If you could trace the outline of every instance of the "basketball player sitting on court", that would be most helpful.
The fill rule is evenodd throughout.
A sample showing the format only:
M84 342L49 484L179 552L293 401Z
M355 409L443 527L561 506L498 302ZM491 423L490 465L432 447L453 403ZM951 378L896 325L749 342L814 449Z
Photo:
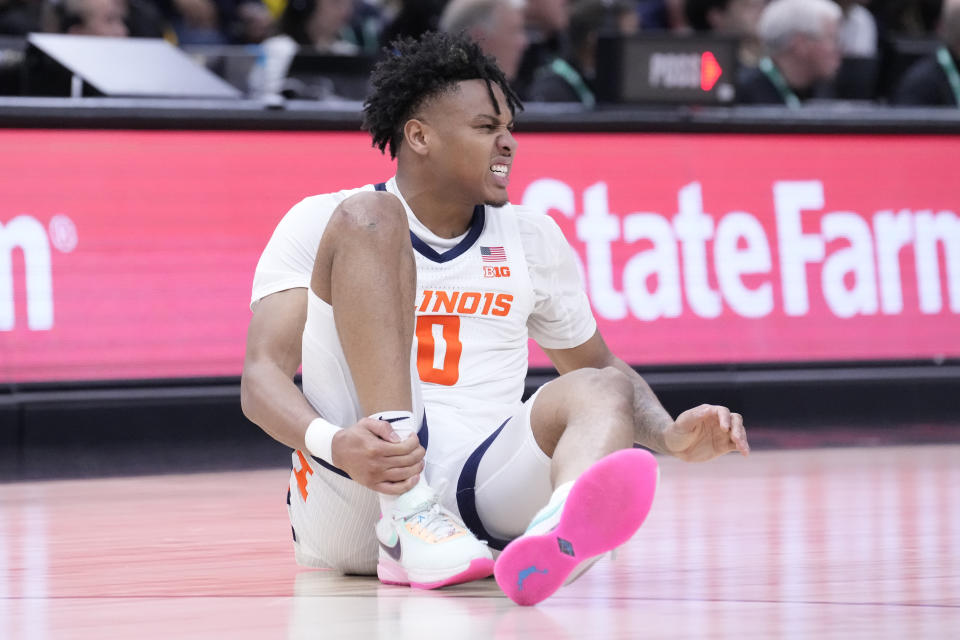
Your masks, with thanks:
M384 183L306 198L286 213L257 264L242 388L244 414L294 451L288 499L297 562L357 574L377 574L383 582L433 589L494 574L507 595L523 605L538 602L634 534L649 511L658 479L655 457L633 443L687 460L703 460L748 447L741 417L722 407L702 405L671 420L640 375L609 351L597 329L570 247L550 217L508 203L507 186L518 145L511 132L519 101L496 64L468 39L433 33L401 43L375 70L364 121L375 145L397 159L396 175ZM538 341L561 374L522 404L529 336ZM291 380L303 359L303 394ZM503 550L494 564L491 549Z

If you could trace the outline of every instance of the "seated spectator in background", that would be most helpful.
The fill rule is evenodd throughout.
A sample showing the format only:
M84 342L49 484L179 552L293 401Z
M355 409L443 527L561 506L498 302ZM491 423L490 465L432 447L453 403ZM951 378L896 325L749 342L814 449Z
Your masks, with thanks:
M268 7L259 0L250 0L239 3L236 7L233 19L227 23L227 38L230 43L239 44L257 44L262 42L275 32L276 23Z
M904 105L948 106L955 107L960 106L960 0L945 0L939 29L942 44L933 56L920 60L909 69L896 89L893 100L893 104Z
M840 45L842 62L835 81L834 93L836 98L852 100L872 100L877 98L880 68L878 32L877 25L872 13L862 5L870 0L834 0L843 12L839 30Z
M173 28L173 39L179 45L219 45L237 43L254 43L262 41L271 32L274 23L272 13L261 0L147 0L154 3Z
M641 29L641 16L639 10L639 0L628 0L624 2L614 2L610 3L614 6L614 29L622 35L628 36L638 34Z
M599 37L603 35L628 37L636 34L639 30L635 0L574 0L571 5L570 22L571 65L582 78L586 87L581 87L570 77L561 72L542 76L539 80L543 87L549 87L549 83L553 83L553 88L533 88L532 93L541 92L551 95L561 95L565 90L569 96L568 101L578 101L588 108L595 105L593 95L597 73L597 49Z
M0 0L0 35L13 35L24 36L33 31L63 32L60 25L76 21L76 11L84 13L83 21L92 30L121 36L115 17L118 12L122 15L121 20L125 23L126 31L122 36L160 38L170 34L169 27L153 0L118 0L114 3L88 4L82 1L66 0Z
M879 69L877 84L877 96L887 102L893 102L896 89L907 70L916 62L933 51L937 44L936 33L940 18L942 0L870 0L868 8L875 18L878 33Z
M425 32L438 29L439 19L447 3L447 0L403 0L401 7L393 19L385 27L380 36L380 44L385 47L398 38L417 38Z
M757 33L758 22L765 5L765 0L686 0L686 17L690 26L697 32L708 32L718 35L740 39L739 60L741 66L756 67L763 52Z
M464 32L477 43L486 54L494 57L508 81L513 82L517 75L521 58L527 46L527 37L524 27L523 0L451 0L444 10L439 23L440 30L452 34Z
M574 0L570 2L550 0L531 11L532 2L528 4L527 18L535 24L546 25L541 31L541 35L549 29L565 28L540 41L539 60L523 90L524 99L533 102L566 102L579 103L587 109L596 106L593 83L596 76L596 48L600 32L625 36L633 35L639 29L636 0ZM528 50L527 58L537 59Z
M280 33L262 42L264 60L252 69L248 84L248 92L253 97L277 96L282 93L291 63L301 49L308 49L316 52L340 55L357 55L361 52L356 45L341 38L341 34L350 24L354 6L352 0L293 0L287 5L280 22Z
M684 4L686 0L638 0L638 7L639 29L644 30L665 30L680 33L688 32L690 28L686 20Z
M281 19L279 38L294 41L301 46L311 48L318 52L342 55L356 55L360 52L358 46L343 38L353 17L354 5L353 0L292 0L288 5Z
M376 56L380 51L380 35L387 21L388 13L390 9L390 3L380 3L373 0L355 0L353 15L348 29L344 30L341 38L356 45L363 55Z
M172 26L166 20L152 0L126 0L126 24L129 37L146 38L166 38L172 42L176 40Z
M0 0L0 35L22 36L34 31L40 31L42 3L35 0Z
M77 35L119 37L128 37L128 31L125 23L126 6L123 0L50 0L45 6L43 20L44 31Z
M219 14L216 3L212 0L167 0L170 14L170 21L173 26L178 44L226 44L227 40L225 33L221 32Z
M872 13L862 5L870 0L835 0L843 12L839 32L841 52L844 57L863 58L876 58L878 53L878 42L877 25Z
M758 27L758 33L768 56L761 59L757 68L743 69L737 83L737 99L742 104L780 104L795 108L812 97L824 97L817 92L818 86L833 79L839 68L841 59L838 37L839 26L842 15L840 8L831 0L774 0L763 10Z
M44 5L38 0L0 0L0 36L24 36L29 33L40 30L42 9ZM23 49L18 47L6 48L0 47L0 95L17 95L21 92L22 67L24 56Z
M568 0L526 0L525 23L529 44L522 59L516 85L518 92L525 101L540 102L579 102L591 108L596 100L581 75L571 63L571 49L568 29L570 25L570 9Z
M943 0L871 0L870 5L871 10L876 17L879 27L883 31L904 36L919 37L924 37L934 33L939 22Z

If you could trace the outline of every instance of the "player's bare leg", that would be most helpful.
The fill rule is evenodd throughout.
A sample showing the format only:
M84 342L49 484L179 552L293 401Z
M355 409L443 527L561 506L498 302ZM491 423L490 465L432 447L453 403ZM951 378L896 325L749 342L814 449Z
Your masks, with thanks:
M400 201L390 194L373 192L359 194L346 200L334 213L325 231L319 248L311 283L312 290L332 307L340 341L352 374L361 408L366 415L381 411L412 411L410 360L414 326L413 310L416 287L416 272L406 215Z
M537 397L531 413L531 427L539 447L552 458L552 479L554 487L573 480L600 458L615 451L632 447L634 432L633 423L632 384L626 376L614 368L599 369L582 369L561 376L543 388Z
M613 368L600 369L582 369L560 377L543 388L536 398L531 415L531 426L538 444L552 459L552 477L554 492L549 502L534 518L524 535L508 545L497 561L495 574L499 585L518 604L534 604L549 596L558 588L578 576L602 555L626 542L642 523L650 509L658 478L657 462L649 452L633 448L633 385L624 374Z
M420 416L413 416L410 361L414 327L414 301L416 289L416 269L405 210L396 196L366 191L347 199L336 209L324 233L313 272L311 290L332 307L339 340L355 386L360 407L365 414L388 421L400 437L409 437L419 428ZM378 574L382 582L433 588L489 576L493 566L491 553L454 516L441 508L434 493L422 477L416 486L398 497L381 495L381 518L375 530L380 543Z

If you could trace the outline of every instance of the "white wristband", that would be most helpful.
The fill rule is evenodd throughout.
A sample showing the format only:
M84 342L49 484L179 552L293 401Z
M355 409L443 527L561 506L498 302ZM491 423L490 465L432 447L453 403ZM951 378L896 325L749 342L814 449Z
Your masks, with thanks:
M304 437L306 449L314 456L332 465L333 464L332 453L332 444L334 436L342 429L330 423L323 419L318 417L311 422L308 426Z

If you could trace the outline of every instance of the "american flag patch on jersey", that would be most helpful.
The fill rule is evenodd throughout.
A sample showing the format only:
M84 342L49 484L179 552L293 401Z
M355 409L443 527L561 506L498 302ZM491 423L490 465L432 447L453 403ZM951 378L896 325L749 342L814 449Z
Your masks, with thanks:
M506 256L504 248L500 246L490 247L481 246L480 249L483 262L506 262Z

